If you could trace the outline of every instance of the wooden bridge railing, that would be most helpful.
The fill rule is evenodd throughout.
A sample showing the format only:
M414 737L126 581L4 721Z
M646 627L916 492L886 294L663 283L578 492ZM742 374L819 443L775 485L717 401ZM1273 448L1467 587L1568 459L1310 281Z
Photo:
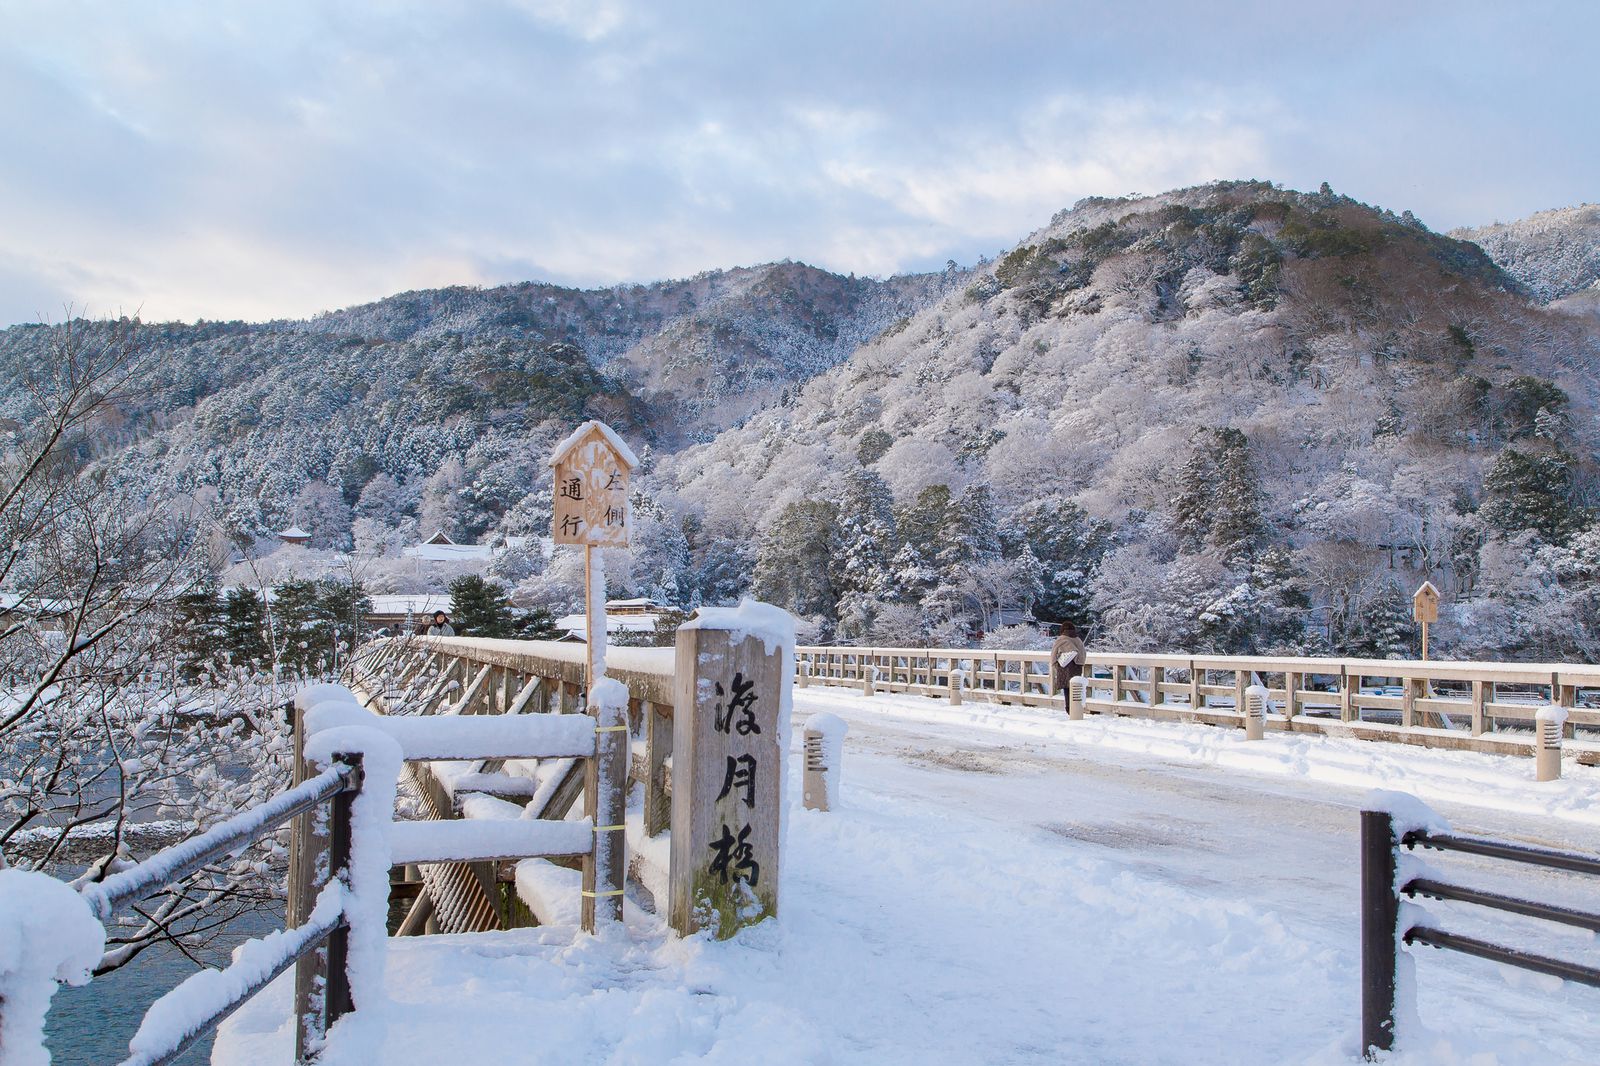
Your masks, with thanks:
M1084 672L1085 712L1243 726L1246 689L1257 683L1268 689L1267 729L1314 732L1507 754L1533 754L1535 717L1542 706L1570 708L1565 724L1570 736L1580 727L1600 727L1600 667L1581 664L1494 663L1278 657L1130 654L1090 651ZM1065 707L1065 696L1055 686L1046 651L921 648L800 646L796 651L797 683L847 684L867 691L909 692L959 701L970 696L1002 703ZM1579 744L1579 762L1600 761L1600 749Z
M458 637L387 638L368 646L351 663L345 678L364 705L384 714L470 716L581 713L586 705L584 644ZM593 825L627 825L623 811L593 811L597 790L593 760L549 759L536 767L502 759L470 760L407 761L407 784L430 819L453 820L484 812L498 814L493 804L473 804L473 797L486 797L531 809L531 818L554 821L565 818L581 796ZM631 826L628 846L615 852L629 857L627 872L655 896L666 891L667 874L660 849L649 848L647 839L664 831L670 819L670 758L672 739L673 649L616 648L607 653L607 676L625 685L629 693L628 726L632 756L617 772L646 783L643 824ZM517 864L486 857L469 861L412 865L395 890L416 895L399 932L402 936L430 931L473 932L518 926L553 918L517 893ZM585 914L596 902L595 895L584 896Z

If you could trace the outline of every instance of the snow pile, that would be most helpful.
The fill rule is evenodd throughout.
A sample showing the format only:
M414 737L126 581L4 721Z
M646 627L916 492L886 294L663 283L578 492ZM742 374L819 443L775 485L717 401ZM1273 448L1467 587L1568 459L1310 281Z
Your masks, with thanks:
M82 897L65 883L42 873L0 868L0 1066L45 1066L51 1059L43 1044L44 1020L58 981L80 986L88 981L104 950L105 932Z
M1538 709L1535 715L1536 722L1542 723L1552 723L1558 731L1565 727L1569 714L1568 708L1556 705L1547 705Z

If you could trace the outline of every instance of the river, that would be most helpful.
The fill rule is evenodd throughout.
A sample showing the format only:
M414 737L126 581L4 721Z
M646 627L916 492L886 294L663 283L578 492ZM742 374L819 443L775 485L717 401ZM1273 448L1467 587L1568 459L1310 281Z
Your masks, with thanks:
M165 945L154 945L126 966L79 988L60 986L51 1003L46 1030L54 1066L99 1066L120 1061L128 1055L128 1043L150 1003L197 970L194 964L177 951ZM230 949L244 939L282 925L282 915L274 917L255 915L236 921L202 959L212 965L225 965ZM209 1035L174 1062L187 1066L202 1066L209 1061L212 1040Z

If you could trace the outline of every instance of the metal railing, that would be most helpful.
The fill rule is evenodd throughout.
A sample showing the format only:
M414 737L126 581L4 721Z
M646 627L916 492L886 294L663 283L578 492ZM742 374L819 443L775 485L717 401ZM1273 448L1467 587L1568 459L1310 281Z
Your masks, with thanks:
M1396 965L1402 945L1423 944L1600 988L1600 969L1513 948L1421 923L1401 928L1401 897L1422 897L1463 903L1600 932L1600 914L1446 882L1424 875L1401 878L1399 849L1420 847L1477 855L1521 864L1600 876L1600 856L1542 848L1497 840L1415 829L1397 833L1391 811L1363 809L1361 823L1362 1048L1366 1059L1393 1047L1395 1036Z
M80 893L92 914L102 923L154 892L196 874L214 861L239 851L273 833L294 818L329 802L331 808L328 858L319 890L339 881L348 889L352 806L364 783L361 754L336 754L330 767L264 802L101 881L81 886ZM312 921L286 931L293 935L283 939L284 950L265 969L255 964L238 991L163 1040L146 1043L122 1061L122 1066L155 1066L172 1061L212 1031L271 981L326 943L327 977L322 1008L317 1012L315 1038L320 1041L330 1024L354 1009L346 965L351 918L342 902L338 908L321 908Z

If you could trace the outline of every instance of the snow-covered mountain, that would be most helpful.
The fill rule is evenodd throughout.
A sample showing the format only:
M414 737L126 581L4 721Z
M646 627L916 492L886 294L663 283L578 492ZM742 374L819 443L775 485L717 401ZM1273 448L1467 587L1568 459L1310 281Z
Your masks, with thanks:
M550 499L542 462L552 442L583 417L604 417L644 449L636 559L609 569L622 592L709 603L752 589L806 617L817 634L887 642L959 639L1022 618L1071 619L1125 648L1408 650L1408 591L1425 576L1446 591L1447 612L1435 634L1442 651L1600 655L1600 531L1594 524L1600 431L1600 317L1541 305L1479 246L1330 192L1299 193L1260 182L1223 182L1147 198L1084 200L978 269L874 281L783 263L648 285L581 291L536 284L412 293L300 322L139 325L134 340L155 361L149 388L125 402L101 434L106 462L153 493L178 496L253 536L299 521L322 545L384 552L437 527L473 539L547 529ZM501 574L525 601L559 606L578 589L561 565L530 559ZM38 326L0 332L0 375L47 358L61 331ZM0 420L24 400L0 386Z
M353 517L393 523L403 514L472 538L496 530L539 480L542 450L586 416L609 419L638 443L671 450L689 439L704 439L783 397L783 391L846 358L869 337L903 320L965 279L961 270L880 280L836 275L803 264L783 263L702 274L688 280L587 290L535 284L413 292L304 321L140 324L131 339L151 363L150 387L125 400L117 429L106 428L107 451L121 447L120 467L157 490L218 500L235 528L251 536L315 518L319 542L348 544ZM0 331L0 418L27 400L7 383L19 369L50 359L63 329L33 326ZM76 323L79 340L114 333L112 324Z
M1586 204L1543 211L1517 221L1451 231L1451 236L1477 243L1540 302L1552 302L1600 285L1600 205Z
M680 504L711 530L774 529L752 565L758 590L858 637L907 638L955 614L995 621L1020 606L1099 625L1114 646L1252 649L1331 644L1372 653L1405 648L1410 588L1428 576L1462 607L1444 639L1461 648L1567 644L1593 603L1542 594L1583 569L1596 477L1596 325L1533 305L1478 246L1430 232L1420 222L1337 197L1238 181L1139 199L1085 201L1056 217L953 293L809 383L794 400L671 460ZM785 565L798 547L806 554L800 582Z

